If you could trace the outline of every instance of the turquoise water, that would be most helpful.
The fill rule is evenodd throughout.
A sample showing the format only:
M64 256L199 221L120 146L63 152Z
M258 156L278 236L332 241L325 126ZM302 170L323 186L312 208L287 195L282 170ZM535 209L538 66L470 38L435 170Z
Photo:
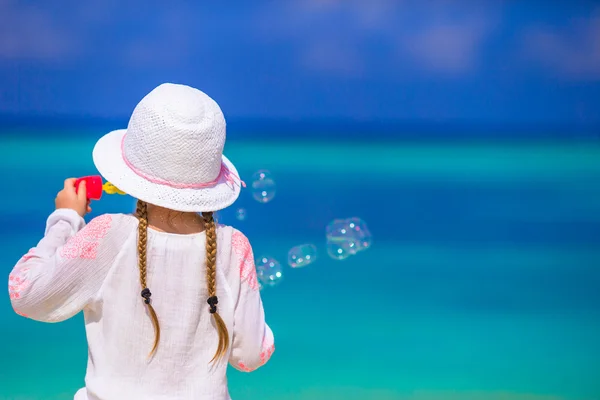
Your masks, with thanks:
M303 243L314 243L320 251L318 262L303 269L285 269L282 284L262 291L268 319L276 335L277 350L269 364L253 374L229 373L232 399L347 400L600 400L600 144L596 142L460 143L426 143L376 142L334 143L290 140L283 142L230 142L225 150L246 180L259 168L271 169L278 185L274 201L258 205L247 190L234 208L221 212L220 221L235 225L249 236L257 255L270 255L285 263L288 248ZM6 194L1 198L0 271L6 277L16 260L38 241L63 178L95 173L90 155L96 134L79 139L38 134L34 136L12 134L0 137L0 168ZM41 324L13 315L7 293L0 303L0 399L69 399L83 384L87 354L82 316L60 324ZM375 238L372 248L340 263L325 255L325 227L331 219L353 216L364 218ZM129 212L133 206L133 198L109 195L94 205L94 215L103 212ZM246 207L248 216L244 222L234 219L235 207Z

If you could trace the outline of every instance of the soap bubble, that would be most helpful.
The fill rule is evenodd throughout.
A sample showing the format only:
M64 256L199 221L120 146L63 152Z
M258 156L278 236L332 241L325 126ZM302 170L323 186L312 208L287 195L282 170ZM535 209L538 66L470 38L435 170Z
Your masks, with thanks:
M304 267L316 261L317 257L317 249L315 245L309 244L304 244L296 246L289 250L288 255L288 263L290 267L295 268L299 268Z
M261 203L266 203L270 201L274 198L276 191L276 186L274 181L270 172L266 170L258 170L252 177L252 194L255 200Z
M326 227L327 247L327 251L329 256L337 260L342 260L347 258L351 255L353 255L360 251L365 250L371 246L372 240L371 235L365 222L359 218L354 217L346 219L335 219Z
M355 236L354 230L350 228L350 224L348 220L344 219L335 219L326 227L327 242L333 246L328 246L328 252L331 257L339 260L344 259L351 255L355 254L358 250L358 243L359 241ZM333 247L330 250L329 247Z
M353 235L356 239L357 249L358 251L362 251L367 249L371 246L372 242L372 237L366 223L359 218L355 217L347 220L349 227L353 233Z
M282 268L279 262L275 258L264 256L259 258L256 262L257 276L261 283L266 286L274 286L281 282L283 276L282 272Z
M352 237L352 231L349 225L349 221L345 219L335 219L326 227L326 231L327 237L335 239L340 238L348 238Z
M327 241L327 252L330 257L336 260L343 260L349 257L354 254L351 249L351 245L349 241Z
M244 208L240 208L236 210L236 218L241 221L243 221L246 219L247 213L245 209Z

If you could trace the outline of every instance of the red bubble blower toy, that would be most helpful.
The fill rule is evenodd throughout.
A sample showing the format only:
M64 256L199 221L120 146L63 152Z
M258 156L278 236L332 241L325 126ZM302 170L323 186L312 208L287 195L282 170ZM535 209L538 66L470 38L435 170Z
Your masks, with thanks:
M108 194L118 194L125 195L126 193L120 190L113 185L109 182L103 183L102 181L102 177L98 175L89 176L78 178L75 182L75 187L77 192L79 185L82 181L86 181L86 195L89 200L100 200L102 196L103 192L105 192Z

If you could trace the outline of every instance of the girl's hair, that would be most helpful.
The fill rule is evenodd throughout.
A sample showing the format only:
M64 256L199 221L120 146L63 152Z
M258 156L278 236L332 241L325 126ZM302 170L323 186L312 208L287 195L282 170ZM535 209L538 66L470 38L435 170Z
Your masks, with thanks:
M218 347L214 356L211 362L225 355L228 349L229 343L229 334L225 323L217 312L217 307L218 301L216 293L216 267L217 241L216 226L212 212L202 214L204 220L206 236L206 262L207 266L206 275L209 296L207 301L209 305L209 311L213 316L219 337ZM138 235L138 262L140 274L140 281L142 288L141 294L148 309L155 331L155 341L150 356L154 354L158 346L160 339L160 328L158 319L150 300L151 293L147 286L146 254L148 221L147 216L147 203L138 199L137 204L136 215L139 220Z
M202 214L205 223L206 243L206 265L207 263L206 277L209 297L208 302L210 306L210 312L212 313L217 329L219 337L218 347L212 361L223 356L227 351L229 344L229 334L225 323L217 312L216 279L217 234L216 233L216 226L212 212Z

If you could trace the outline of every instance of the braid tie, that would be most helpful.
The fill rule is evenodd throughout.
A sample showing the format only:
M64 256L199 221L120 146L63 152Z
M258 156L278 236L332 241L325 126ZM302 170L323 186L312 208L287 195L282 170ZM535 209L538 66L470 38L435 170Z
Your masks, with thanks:
M216 313L217 310L218 298L217 296L212 296L208 298L207 303L209 304L210 308L210 313L212 314Z
M144 288L141 293L141 297L145 299L145 301L144 299L145 304L150 304L151 293L149 289L148 288Z

